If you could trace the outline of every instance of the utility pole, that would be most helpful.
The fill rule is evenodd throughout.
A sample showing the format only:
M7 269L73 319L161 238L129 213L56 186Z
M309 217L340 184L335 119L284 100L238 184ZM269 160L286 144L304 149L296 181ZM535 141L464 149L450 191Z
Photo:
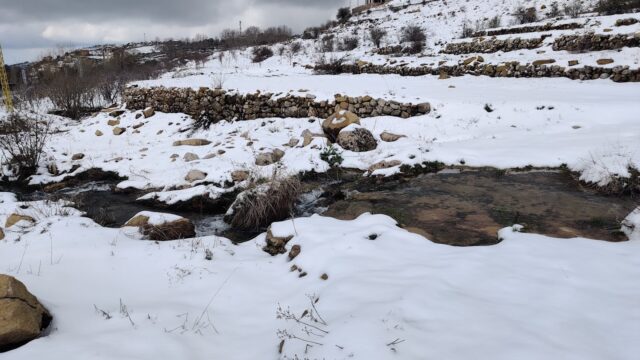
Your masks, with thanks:
M241 35L242 33L242 22L240 19L239 24L239 31Z
M2 89L2 93L4 98L4 102L8 112L13 112L13 102L11 93L8 80L6 73L4 59L1 46L0 47L0 84Z

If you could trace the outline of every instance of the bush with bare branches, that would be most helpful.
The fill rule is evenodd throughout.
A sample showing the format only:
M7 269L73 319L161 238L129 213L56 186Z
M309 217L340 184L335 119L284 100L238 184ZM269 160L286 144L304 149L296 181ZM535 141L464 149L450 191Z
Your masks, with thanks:
M387 35L387 31L383 29L376 27L370 29L369 34L371 40L376 47L376 48L380 48L382 43L382 39Z
M9 114L0 121L0 149L3 163L9 167L13 174L20 179L24 179L34 174L37 170L42 154L50 133L50 121L42 116L33 113L25 112L14 112Z

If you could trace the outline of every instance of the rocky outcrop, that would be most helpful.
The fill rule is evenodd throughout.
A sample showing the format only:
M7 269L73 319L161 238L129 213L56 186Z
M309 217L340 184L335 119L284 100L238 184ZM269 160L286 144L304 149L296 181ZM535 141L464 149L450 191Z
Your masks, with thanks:
M377 142L370 131L362 127L358 127L353 129L346 129L340 132L337 139L337 143L346 150L357 152L365 152L375 150L377 147Z
M298 118L315 117L326 118L336 111L336 107L351 111L360 117L370 117L384 115L403 117L425 115L424 109L431 108L425 104L402 103L390 100L380 99L375 99L369 96L353 97L336 94L334 101L318 101L311 95L300 96L288 95L277 97L270 93L239 94L217 89L202 88L198 90L187 88L166 88L162 87L150 88L128 87L124 93L124 99L129 109L140 110L150 107L166 113L185 113L197 119L202 126L206 126L224 119L248 120L260 118L287 117Z
M11 276L0 274L0 353L6 351L11 350L39 337L43 331L51 324L52 317L45 307L41 304L36 297L29 292L23 283Z

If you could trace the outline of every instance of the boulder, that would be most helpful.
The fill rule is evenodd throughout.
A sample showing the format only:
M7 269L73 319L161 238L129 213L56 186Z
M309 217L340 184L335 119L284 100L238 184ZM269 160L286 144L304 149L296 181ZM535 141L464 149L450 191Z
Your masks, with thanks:
M188 152L183 156L183 160L186 162L188 162L195 161L200 159L198 155L193 153Z
M108 125L111 126L115 126L120 125L120 120L114 119L110 119L112 120L108 120Z
M124 133L127 130L124 128L118 127L114 127L113 130L113 134L117 136L118 136Z
M340 132L337 139L337 143L343 148L350 151L357 152L365 152L377 149L377 143L370 131L362 127L358 127L352 130L347 129Z
M293 236L281 237L277 237L273 235L270 226L266 234L266 244L263 250L273 256L286 253L286 249L285 247L288 242L293 238Z
M422 114L427 114L431 112L431 107L430 103L426 102L425 103L421 103L417 105L418 112Z
M77 153L72 156L72 160L80 160L84 158L86 156L82 153Z
M403 135L398 135L384 131L380 136L381 140L385 142L394 142L400 139L400 138L404 138L407 136Z
M5 224L5 228L8 228L16 224L21 221L26 221L31 223L35 223L35 219L29 216L25 215L15 214L15 213L10 215L7 219Z
M360 124L360 118L355 114L349 111L345 110L340 110L332 115L328 118L324 120L322 124L322 128L324 132L331 141L335 142L341 130L347 127L352 124Z
M185 176L185 180L189 182L192 182L204 180L207 176L207 174L206 173L199 170L192 170L188 172L189 173Z
M537 66L538 66L555 63L557 61L553 59L544 59L542 60L537 60L533 61L532 65Z
M152 107L148 107L143 110L143 114L144 118L149 118L155 115L155 112L153 108Z
M126 227L138 227L140 232L150 240L163 241L191 238L195 237L195 225L188 219L176 215L150 212L145 211L137 214L123 225Z
M96 130L95 135L99 137L102 136L103 136L103 132L99 131L101 130Z
M296 258L301 252L301 246L299 245L294 245L291 249L288 255L289 259L292 260Z
M249 179L250 175L248 171L242 170L236 170L231 173L231 177L234 182L241 182L246 180Z
M35 296L30 293L22 282L10 276L0 274L0 353L6 351L14 349L31 341L39 337L43 331L51 324L52 317L45 307L39 302Z
M612 59L599 59L596 61L598 65L607 65L612 63L615 61Z
M211 144L211 142L207 140L203 139L188 139L184 140L175 141L172 146L203 146Z
M272 150L274 151L258 154L256 157L255 164L259 166L265 166L273 164L279 161L285 155L284 151L278 149Z

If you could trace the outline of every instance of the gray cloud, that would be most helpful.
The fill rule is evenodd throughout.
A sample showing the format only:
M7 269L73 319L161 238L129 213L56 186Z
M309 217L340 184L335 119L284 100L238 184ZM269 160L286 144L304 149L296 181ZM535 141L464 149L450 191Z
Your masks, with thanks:
M147 39L189 37L202 33L212 36L224 28L237 26L240 20L247 26L255 25L262 27L285 24L298 31L308 26L319 24L334 16L337 7L349 4L347 0L150 0L0 0L0 39L8 63L32 59L40 49L52 48L59 44L71 44L84 45L102 43L117 43L142 40L145 35Z

